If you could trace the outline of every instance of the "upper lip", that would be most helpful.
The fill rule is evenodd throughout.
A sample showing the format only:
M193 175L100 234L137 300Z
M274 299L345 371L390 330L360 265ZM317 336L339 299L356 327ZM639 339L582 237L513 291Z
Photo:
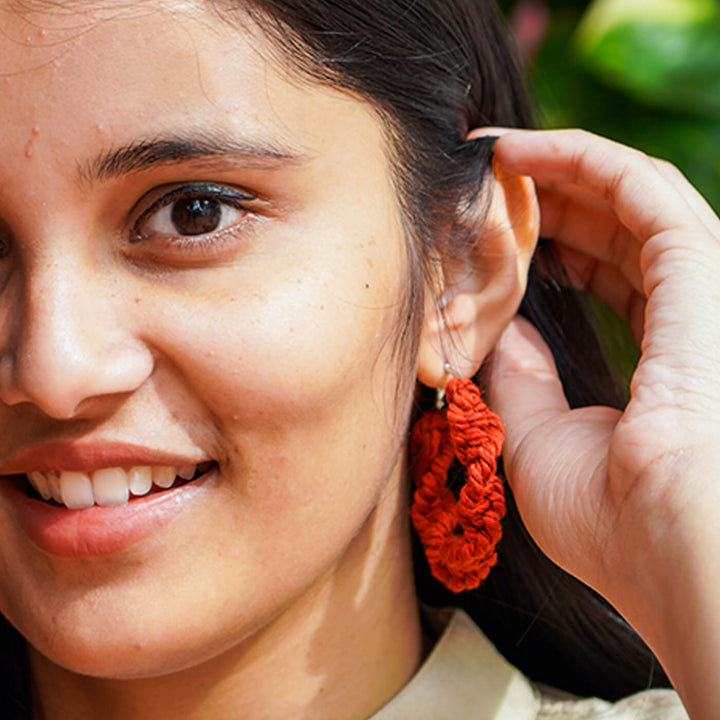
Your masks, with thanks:
M39 444L20 450L0 465L0 474L17 474L35 471L69 471L88 472L109 467L156 466L173 466L194 465L208 460L208 458L195 455L175 453L171 451L129 443L117 442L62 441Z

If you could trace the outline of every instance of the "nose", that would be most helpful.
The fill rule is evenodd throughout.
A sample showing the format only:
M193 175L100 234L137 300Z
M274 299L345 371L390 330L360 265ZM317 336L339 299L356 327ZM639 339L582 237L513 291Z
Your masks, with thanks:
M152 372L153 360L150 350L132 331L124 314L122 295L108 287L108 283L56 263L41 272L28 273L14 294L8 293L1 302L0 355L0 400L7 405L32 403L48 416L58 419L78 417L91 399L130 393L142 385Z

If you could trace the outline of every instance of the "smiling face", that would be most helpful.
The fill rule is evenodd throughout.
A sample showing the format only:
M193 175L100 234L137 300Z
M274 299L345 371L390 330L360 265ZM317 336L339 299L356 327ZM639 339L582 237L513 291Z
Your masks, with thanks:
M149 676L199 664L236 646L332 588L338 603L356 602L398 553L386 534L404 534L403 421L409 410L412 371L398 361L393 343L406 279L404 240L380 120L367 104L332 89L305 86L272 61L261 37L220 23L198 5L170 11L140 3L137 7L26 16L4 8L0 46L0 237L2 241L0 315L0 473L0 512L0 609L44 656L72 670L107 677ZM196 480L121 503L130 467L154 467L157 476L184 474ZM35 486L56 481L72 510L31 497L22 475L35 471Z

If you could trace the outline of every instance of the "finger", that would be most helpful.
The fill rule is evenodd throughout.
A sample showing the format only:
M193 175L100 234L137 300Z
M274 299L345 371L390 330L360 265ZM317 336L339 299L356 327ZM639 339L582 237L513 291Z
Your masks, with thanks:
M649 160L654 164L656 168L684 199L688 205L713 234L717 235L720 231L720 219L714 210L696 188L692 185L678 168L668 161L648 156ZM600 210L611 210L611 204L607 199L588 192L576 183L558 182L547 181L547 187L556 189ZM471 140L479 137L490 136L499 138L512 133L523 132L517 128L495 127L474 128L466 139Z
M576 185L600 200L607 199L621 222L642 241L669 229L681 229L703 225L682 196L658 169L651 159L642 153L582 131L568 131L513 131L500 136L495 147L495 157L509 172L531 176L539 187L566 185Z
M487 390L490 403L507 425L506 447L515 445L529 428L546 418L567 412L569 408L551 353L534 327L526 320L516 316L510 323L498 341L493 351L491 372Z
M673 186L677 192L681 194L687 203L710 232L720 237L720 220L713 209L699 192L688 181L679 169L665 160L651 158L657 169Z
M577 184L564 182L547 180L543 187L550 190L555 190L560 194L577 201L583 206L596 208L598 210L612 213L612 204L604 197L600 197L596 194ZM517 128L484 127L473 129L467 137L467 141L483 137L490 137L499 138L510 133L519 132Z
M514 318L495 347L488 387L488 399L503 421L506 433L503 453L504 467L526 526L540 546L557 562L571 571L590 579L590 572L584 567L589 541L606 536L603 507L607 453L611 435L620 415L619 411L608 408L592 407L569 410L551 354L538 333L526 320Z
M541 236L550 238L584 254L590 258L617 266L627 282L638 292L643 292L643 283L640 262L641 245L637 238L613 215L569 201L564 195L551 190L538 192L541 215Z
M609 308L628 324L634 340L639 347L643 333L646 299L645 295L628 282L624 274L614 264L604 263L568 247L558 246L557 250L559 258L567 272L569 281L574 288L587 292Z

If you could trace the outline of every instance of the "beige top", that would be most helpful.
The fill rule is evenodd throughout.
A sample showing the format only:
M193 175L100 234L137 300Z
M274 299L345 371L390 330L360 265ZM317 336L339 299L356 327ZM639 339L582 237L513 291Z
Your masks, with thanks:
M579 699L550 691L533 683L503 658L467 615L460 611L455 611L434 649L412 680L383 708L370 720L674 720L687 720L688 717L675 691L658 689L645 691L616 703L610 703L597 699Z

